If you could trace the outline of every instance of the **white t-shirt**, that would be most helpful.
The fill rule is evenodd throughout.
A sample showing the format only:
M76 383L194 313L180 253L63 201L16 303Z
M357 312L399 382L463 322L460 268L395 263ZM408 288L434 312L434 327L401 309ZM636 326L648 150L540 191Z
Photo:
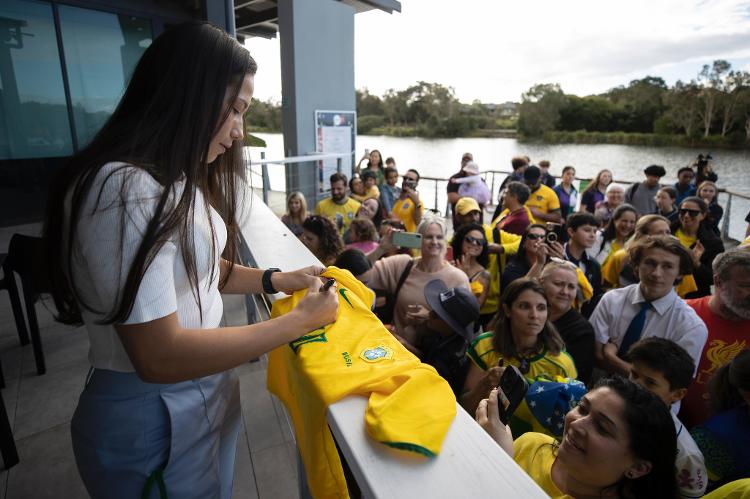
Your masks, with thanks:
M647 312L645 323L641 338L658 337L673 341L685 349L692 358L697 369L708 334L706 326L691 307L686 304L672 289L666 296L652 302L652 309ZM636 283L622 288L611 290L604 294L592 315L590 321L594 329L597 341L602 344L610 342L620 345L631 322L637 314L645 300L640 290L640 285Z
M78 293L85 303L97 311L83 310L83 317L90 339L89 359L93 367L123 372L134 372L133 367L114 327L96 323L113 309L124 287L128 272L164 188L144 170L121 163L109 163L100 170L85 198L75 236L71 270ZM201 191L196 189L193 211L194 256L197 272L200 310L181 255L181 245L177 234L172 235L162 246L147 269L140 283L132 310L124 324L135 324L148 322L176 312L180 325L186 328L211 328L219 326L223 312L223 304L218 290L219 260L227 238L224 222L212 207L209 211L216 235L212 249L209 221ZM167 213L182 193L185 183L179 182L171 186L173 192L165 209ZM96 199L104 183L98 205ZM119 193L124 186L124 197Z
M704 458L699 448L690 434L674 413L671 413L674 422L677 436L677 456L675 462L675 468L680 498L691 499L703 497L708 483L707 471L704 462Z

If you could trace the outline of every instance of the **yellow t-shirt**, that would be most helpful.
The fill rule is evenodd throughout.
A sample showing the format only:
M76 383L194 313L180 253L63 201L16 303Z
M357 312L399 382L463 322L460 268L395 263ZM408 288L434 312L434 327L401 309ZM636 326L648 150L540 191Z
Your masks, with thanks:
M689 236L682 231L682 229L678 229L675 234L685 248L690 249L694 245L697 240L697 237L693 237Z
M537 190L531 193L529 199L526 201L525 206L531 208L533 207L546 214L552 211L560 209L560 203L557 194L551 188L541 183ZM545 221L537 218L532 218L532 223L545 223Z
M413 215L416 207L413 201L408 197L404 199L397 199L394 204L391 211L392 215L396 217L402 221L405 227L407 232L416 232L417 224L414 220ZM420 198L419 204L421 207L422 203Z
M730 482L703 496L703 499L750 499L750 478L746 478Z
M330 197L319 202L315 209L315 214L327 217L332 220L342 233L349 228L351 222L354 218L361 203L349 197L344 204L337 204Z
M556 441L553 437L539 433L528 432L515 439L514 444L514 461L553 499L574 499L572 496L565 494L559 490L552 480L551 476L552 466L556 458L555 453Z
M370 398L364 415L367 432L370 437L390 447L429 457L437 455L456 412L456 400L450 386L431 366L424 364L397 341L370 309L375 294L353 277L350 272L330 266L323 275L337 280L339 299L338 315L335 322L315 330L288 344L274 349L269 355L267 382L269 390L281 399L293 420L297 442L313 497L349 497L337 450L326 421L326 410L329 405L347 396L356 394ZM306 294L308 290L299 290L289 297L274 303L271 317L277 317L291 311Z
M371 199L369 198L379 199L380 195L380 193L379 188L375 185L369 189L365 192L364 199Z
M499 236L499 240L495 240L494 229L500 219L500 216L489 225L484 225L485 233L488 243L496 243L502 245L504 250L502 255L490 254L487 269L490 275L490 287L485 302L480 309L480 314L493 314L497 312L499 303L499 299L501 292L501 277L508 256L515 255L518 251L522 236L506 232L498 229Z

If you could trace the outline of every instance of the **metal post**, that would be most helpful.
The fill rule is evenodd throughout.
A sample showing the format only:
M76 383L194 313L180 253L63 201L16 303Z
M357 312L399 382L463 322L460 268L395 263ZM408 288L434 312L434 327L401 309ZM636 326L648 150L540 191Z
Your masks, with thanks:
M342 173L342 158L340 157L338 157L336 161L337 161L337 171L339 174Z
M435 184L434 191L434 206L435 210L438 210L438 184L439 184L438 180L435 180L434 183Z
M265 152L261 150L261 169L263 188L262 187L263 199L264 203L268 206L269 199L268 192L270 188L270 180L268 174L268 170L267 163L264 162L265 156Z
M496 172L492 171L492 177L490 193L491 195L490 200L490 204L492 204L492 200L494 199L495 193L495 173ZM498 202L499 204L499 200L498 198Z
M722 223L721 234L722 239L726 241L728 238L729 227L729 223L731 216L731 207L733 195L728 192L728 199L726 204Z

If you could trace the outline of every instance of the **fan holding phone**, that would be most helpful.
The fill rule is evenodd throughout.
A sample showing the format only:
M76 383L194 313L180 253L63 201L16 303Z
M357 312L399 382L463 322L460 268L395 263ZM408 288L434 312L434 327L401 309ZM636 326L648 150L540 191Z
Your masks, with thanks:
M534 279L520 278L509 284L503 293L495 331L481 334L473 342L467 353L472 361L465 383L461 404L469 412L473 414L481 400L487 398L490 392L503 382L507 383L503 390L510 403L515 401L521 391L518 381L514 381L508 369L510 365L531 383L544 378L554 385L561 384L553 382L577 378L577 371L572 359L564 350L564 343L549 319L549 306L543 287ZM532 412L525 402L520 402L514 416L508 419L515 433L519 434L534 427L534 421L539 419L538 415Z

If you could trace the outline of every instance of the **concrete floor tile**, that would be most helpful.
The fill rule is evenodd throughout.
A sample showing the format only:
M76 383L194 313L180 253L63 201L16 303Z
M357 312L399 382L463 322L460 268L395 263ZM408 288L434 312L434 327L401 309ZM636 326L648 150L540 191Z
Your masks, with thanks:
M235 472L232 495L233 499L258 499L258 495L250 451L245 430L240 432L235 463Z
M291 459L286 444L280 445L253 452L252 457L257 485L259 498L264 499L274 499L279 498L294 499L299 497L298 484L296 474L296 461Z
M35 375L21 378L20 382L14 432L17 440L33 434L70 421L85 383L85 379L89 369L88 361L84 360L65 365L52 370L48 370L47 374L40 376Z
M24 499L28 498L43 499L51 498L82 499L89 497L79 476L73 456L69 424L63 424L16 441L21 462L9 470L7 476L7 490L6 499Z
M282 444L285 440L283 432L275 410L271 396L265 389L265 371L253 371L240 376L241 402L244 422L251 451L258 450Z
M6 387L0 392L2 395L11 428L14 428L15 419L17 408L18 391L20 383L19 377L11 380L6 379Z
M48 373L53 372L59 367L75 362L88 361L89 342L87 332L84 327L75 328L59 324L54 327L43 328L40 332L44 354L45 362ZM23 349L22 376L27 377L36 375L36 365L32 347L29 345Z

